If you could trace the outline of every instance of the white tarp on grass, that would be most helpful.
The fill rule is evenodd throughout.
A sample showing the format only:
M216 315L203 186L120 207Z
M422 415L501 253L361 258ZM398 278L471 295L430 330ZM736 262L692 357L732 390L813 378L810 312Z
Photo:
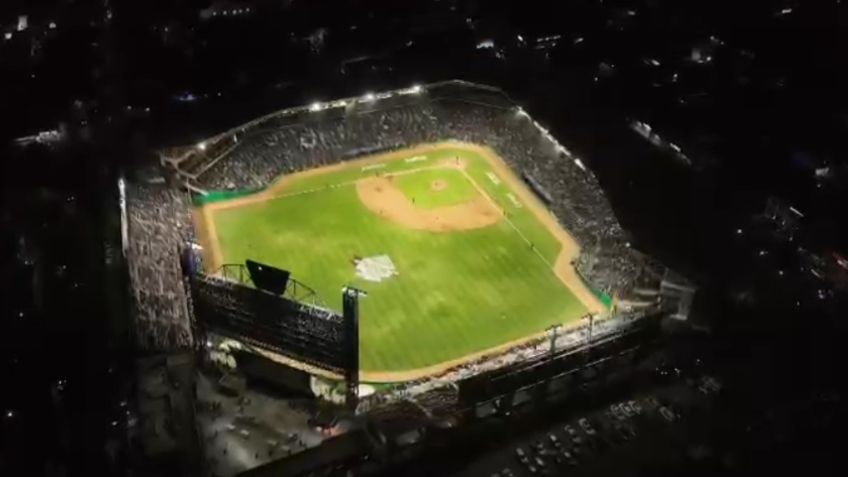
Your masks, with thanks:
M356 272L357 276L365 280L373 282L380 282L390 278L398 274L394 264L388 255L382 255L378 256L363 258L356 261Z

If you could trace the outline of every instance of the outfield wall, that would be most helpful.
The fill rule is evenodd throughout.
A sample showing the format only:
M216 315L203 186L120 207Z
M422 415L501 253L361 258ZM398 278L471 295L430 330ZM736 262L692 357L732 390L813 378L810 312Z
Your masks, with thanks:
M598 299L606 308L611 310L613 306L614 300L611 296L602 291L599 290L592 286L592 285L580 271L577 267L574 267L575 272L580 279L584 284Z
M197 194L192 197L192 202L194 206L201 206L213 203L226 201L260 192L265 188L260 189L244 189L228 191L227 190L215 191L210 191L205 195Z

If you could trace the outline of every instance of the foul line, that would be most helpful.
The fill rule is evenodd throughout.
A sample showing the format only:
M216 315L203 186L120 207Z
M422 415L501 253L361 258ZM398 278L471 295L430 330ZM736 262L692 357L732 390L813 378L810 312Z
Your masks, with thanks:
M482 195L498 209L501 210L504 220L519 236L523 240L529 245L535 253L550 269L552 273L556 276L553 264L546 259L526 236L519 229L509 218L504 208L494 199L477 183L475 179L468 174L463 168L461 171L477 190ZM565 284L570 289L570 288Z

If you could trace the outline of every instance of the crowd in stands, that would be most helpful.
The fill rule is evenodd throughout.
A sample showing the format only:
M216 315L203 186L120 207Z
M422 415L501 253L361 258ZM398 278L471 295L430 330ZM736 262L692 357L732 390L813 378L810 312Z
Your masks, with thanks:
M388 150L438 139L438 119L428 107L410 107L406 106L387 110L352 113L343 118L333 116L327 120L281 125L277 127L256 126L262 128L234 134L236 144L230 148L223 148L225 157L205 155L210 164L214 162L214 167L200 168L204 171L195 180L196 185L203 189L258 189L267 185L280 174L298 171L335 163L352 156L351 151Z
M614 295L619 296L628 295L633 287L637 285L637 281L649 266L648 259L642 253L632 249L625 243L614 242L606 245L595 244L583 249L574 264L577 271L596 289L602 291L610 296Z
M187 348L192 345L192 335L187 309L187 301L180 268L179 249L185 240L190 240L193 233L187 216L189 209L184 192L159 184L145 184L129 183L126 189L128 230L127 257L131 287L131 298L136 316L135 325L136 337L140 347L151 351Z

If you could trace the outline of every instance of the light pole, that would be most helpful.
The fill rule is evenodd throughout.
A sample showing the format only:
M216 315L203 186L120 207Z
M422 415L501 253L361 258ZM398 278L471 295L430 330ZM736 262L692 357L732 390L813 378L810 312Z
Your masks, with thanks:
M549 351L551 356L553 356L555 352L556 346L556 342L558 335L558 331L562 326L562 324L555 324L548 327L546 331L550 332L550 346Z

